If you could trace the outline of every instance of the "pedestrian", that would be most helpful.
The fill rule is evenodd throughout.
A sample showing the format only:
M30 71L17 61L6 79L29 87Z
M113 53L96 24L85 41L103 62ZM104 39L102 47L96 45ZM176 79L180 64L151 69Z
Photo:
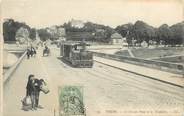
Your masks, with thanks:
M47 45L45 45L45 50L47 51L49 49Z
M26 52L27 56L27 60L28 59L30 58L30 54L31 52L29 48L27 48L27 54Z
M33 46L32 51L33 49L34 58L36 56L36 52L37 53L35 48Z
M35 79L34 83L35 89L35 107L38 108L39 106L39 98L40 92L42 88L43 85L46 85L45 81L42 79Z
M34 110L35 108L35 91L34 80L34 76L35 75L31 74L28 76L28 80L26 88L26 100L29 96L31 100L31 109Z
M34 53L34 49L31 45L31 50L30 51L31 57L32 57Z

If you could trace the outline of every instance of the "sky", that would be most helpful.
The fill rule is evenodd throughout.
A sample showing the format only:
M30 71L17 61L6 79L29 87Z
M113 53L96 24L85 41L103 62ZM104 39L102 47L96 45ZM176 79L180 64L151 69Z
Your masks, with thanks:
M50 26L55 25L61 25L66 22L67 22L73 18L78 20L89 21L114 27L124 24L129 23L134 23L138 20L142 20L151 25L157 27L165 23L171 25L183 21L184 15L184 7L181 0L2 0L2 18L4 19L9 18L13 18L14 20L24 22L32 27L41 28Z

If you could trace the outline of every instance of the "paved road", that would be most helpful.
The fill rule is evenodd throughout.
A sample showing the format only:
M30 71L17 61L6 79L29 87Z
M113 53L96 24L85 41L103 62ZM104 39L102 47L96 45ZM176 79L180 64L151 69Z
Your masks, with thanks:
M52 55L48 57L42 57L40 53L36 57L29 60L25 58L8 83L4 86L4 116L54 116L54 109L57 116L58 116L58 86L71 85L77 85L84 86L84 101L86 109L87 116L109 116L122 116L122 111L131 111L127 109L131 109L134 111L139 111L136 109L146 109L150 111L158 112L167 109L170 116L174 112L184 109L184 89L177 87L139 76L126 72L95 62L93 69L87 68L73 68L62 62L62 61L56 57L59 56L59 51L55 49L52 49ZM37 77L46 79L49 85L51 92L46 95L41 93L40 99L41 99L40 103L45 109L39 109L36 111L25 111L21 110L21 100L25 95L25 90L27 81L27 77L30 73L35 74ZM37 52L41 53L41 49Z

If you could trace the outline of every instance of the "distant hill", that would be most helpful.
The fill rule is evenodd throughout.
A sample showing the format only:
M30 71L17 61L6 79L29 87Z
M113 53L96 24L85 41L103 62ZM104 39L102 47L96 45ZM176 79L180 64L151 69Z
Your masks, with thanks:
M114 29L108 26L104 26L104 25L97 24L90 22L85 22L83 26L80 28L72 26L73 24L70 22L66 23L62 26L66 29L66 35L67 39L72 40L81 40L85 39L87 41L104 42L108 42L110 41L110 37L115 31Z

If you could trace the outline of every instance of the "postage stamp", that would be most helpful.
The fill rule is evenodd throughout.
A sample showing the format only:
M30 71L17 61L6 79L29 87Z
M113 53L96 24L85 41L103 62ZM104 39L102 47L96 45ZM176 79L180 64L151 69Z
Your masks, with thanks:
M85 116L85 108L83 98L83 87L81 86L62 86L61 88L61 86L58 88L59 92L59 116Z

